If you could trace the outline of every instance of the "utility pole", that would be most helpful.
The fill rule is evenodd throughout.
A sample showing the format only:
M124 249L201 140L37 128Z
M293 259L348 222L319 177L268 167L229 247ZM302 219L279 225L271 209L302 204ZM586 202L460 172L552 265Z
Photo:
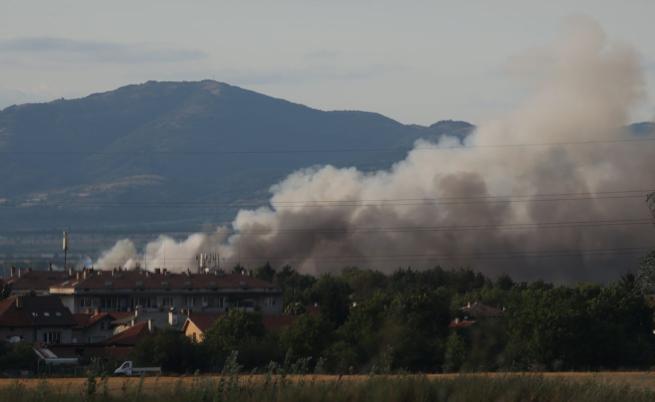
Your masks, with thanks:
M67 266L67 261L68 241L68 232L64 230L63 235L62 248L64 252L64 270L66 270Z

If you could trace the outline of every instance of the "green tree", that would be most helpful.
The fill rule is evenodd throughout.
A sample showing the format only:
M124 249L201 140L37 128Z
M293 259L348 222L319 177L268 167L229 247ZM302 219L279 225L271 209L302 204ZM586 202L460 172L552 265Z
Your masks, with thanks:
M655 293L655 250L643 258L640 264L637 276L637 283L641 291L645 294L651 294Z
M390 310L382 330L385 335L383 343L393 348L394 354L393 359L395 368L417 371L435 371L441 369L443 362L443 348L448 332L448 324L450 320L450 294L444 287L434 290L428 290L416 292L407 292L395 295L390 305Z
M35 370L37 363L37 358L31 344L27 342L20 342L15 344L11 344L0 340L0 370Z
M449 372L455 372L460 370L464 363L467 357L467 346L462 336L460 336L455 330L448 336L445 347L444 366L444 371Z
M215 352L230 352L234 350L239 350L239 346L247 340L251 338L263 338L265 331L262 321L261 313L251 313L236 309L232 309L223 317L215 322L214 324L207 332L203 342Z
M173 330L163 330L157 332L153 335L145 338L136 345L132 352L132 359L139 364L152 365L161 366L162 370L177 373L192 372L198 369L202 368L201 359L198 358L200 346L193 344L183 333Z
M285 306L294 303L298 303L302 305L309 303L306 293L314 284L316 282L316 278L310 275L300 274L291 267L286 265L275 274L274 283L283 291L283 302Z
M211 356L213 368L219 368L231 352L239 351L239 362L248 368L263 362L262 360L270 356L269 352L275 357L275 340L271 337L267 337L260 313L251 313L236 309L232 309L225 316L218 320L206 333L203 344Z
M318 304L320 312L324 318L330 322L336 327L341 325L347 319L350 303L350 298L351 290L347 283L342 279L329 275L324 275L315 283L310 292L312 301Z
M312 357L315 361L319 358L330 339L330 324L320 315L311 315L305 314L300 316L292 325L281 334L281 340L284 350L291 351L293 359Z
M262 266L257 268L254 275L256 278L264 280L268 282L273 282L275 275L275 270L274 270L269 262L266 262L266 264Z

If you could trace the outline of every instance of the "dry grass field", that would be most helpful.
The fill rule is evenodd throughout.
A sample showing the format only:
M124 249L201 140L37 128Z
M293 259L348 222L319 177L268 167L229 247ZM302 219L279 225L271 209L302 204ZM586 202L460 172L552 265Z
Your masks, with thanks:
M431 374L424 376L431 380L445 380L457 378L475 377L498 378L525 377L545 377L543 378L569 380L573 382L597 382L603 384L622 386L626 385L635 388L655 391L655 371L653 372L570 372L522 373L482 373L460 374ZM143 393L153 393L164 388L170 388L180 385L188 387L196 383L219 380L221 376L152 376L144 378L141 387ZM290 375L285 378L290 382L318 383L323 382L358 382L367 380L371 376L363 375L350 375L346 376L326 375ZM74 378L50 378L46 380L49 387L65 392L77 393L84 389L87 379L82 377ZM108 377L107 382L107 388L110 393L117 393L127 388L135 388L142 380L138 377ZM24 379L15 379L1 378L0 383L0 388L11 387L19 383L30 389L37 388L45 380L36 378ZM240 384L257 384L265 381L266 375L243 375L238 378ZM410 374L402 377L412 377ZM402 376L387 376L391 377L400 377Z

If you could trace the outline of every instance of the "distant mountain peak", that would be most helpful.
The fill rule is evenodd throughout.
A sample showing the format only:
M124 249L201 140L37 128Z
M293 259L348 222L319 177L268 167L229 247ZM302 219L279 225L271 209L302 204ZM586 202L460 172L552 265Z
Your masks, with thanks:
M35 194L45 194L42 202L30 208L0 211L0 219L6 227L51 227L60 224L114 224L132 228L136 225L148 225L171 221L170 210L123 210L119 219L114 210L102 208L74 209L81 193L87 202L117 203L150 202L165 200L211 200L229 203L241 199L265 198L269 187L296 169L316 165L329 164L339 167L357 167L367 171L387 168L403 158L418 138L436 140L443 135L465 136L473 126L465 122L441 121L429 127L403 124L378 113L357 111L323 111L214 80L195 81L151 81L130 85L80 98L9 108L0 112L0 197L21 206ZM193 208L175 210L176 229L191 230L184 222L203 222L213 219L230 219L233 211L221 209L208 214ZM40 221L39 208L58 208L44 221ZM384 149L390 152L371 152L372 149Z

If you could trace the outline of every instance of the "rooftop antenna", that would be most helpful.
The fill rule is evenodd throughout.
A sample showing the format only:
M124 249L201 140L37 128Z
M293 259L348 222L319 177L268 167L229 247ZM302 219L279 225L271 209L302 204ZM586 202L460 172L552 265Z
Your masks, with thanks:
M68 236L68 232L64 230L63 235L62 244L62 248L64 252L64 270L66 269L67 265L67 255L69 239Z

